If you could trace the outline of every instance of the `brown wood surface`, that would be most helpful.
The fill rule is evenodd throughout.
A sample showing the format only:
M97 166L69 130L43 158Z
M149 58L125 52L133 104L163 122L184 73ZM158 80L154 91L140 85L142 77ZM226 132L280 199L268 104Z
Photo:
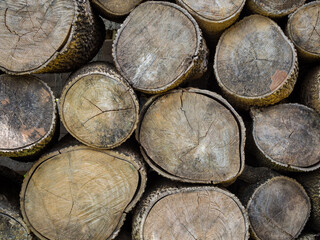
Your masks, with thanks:
M46 84L36 77L31 75L20 76L2 75L0 77L0 154L4 156L24 156L33 154L41 149L52 139L56 125L56 106L54 97L50 89Z
M313 68L315 69L310 69L308 73L304 78L303 84L302 87L301 96L303 103L310 107L314 109L320 114L320 65Z
M266 157L265 159L276 166L282 167L289 170L302 171L309 171L314 170L320 167L320 119L319 114L312 109L300 104L290 104L281 104L263 109L252 110L253 122L253 128L252 133L255 144L259 153Z
M287 28L287 32L289 37L293 42L297 48L302 57L313 58L320 59L320 1L313 1L301 7L295 12L291 15L288 21Z
M182 239L186 240L203 239L213 239L244 240L249 238L247 217L244 208L236 197L232 194L224 190L213 187L204 186L200 187L163 188L146 195L144 200L140 203L133 220L133 240L167 240Z
M114 43L113 50L113 55L116 66L119 71L128 82L137 90L149 93L154 93L164 91L174 87L179 84L185 79L201 75L207 69L207 52L205 44L202 39L201 32L196 22L187 11L175 4L158 1L151 1L139 5L127 18L117 33Z
M124 16L128 14L138 5L143 1L141 0L124 0L118 1L120 0L91 0L95 7L99 10L101 14L108 18L118 18Z
M278 102L290 94L296 81L297 67L297 56L293 45L287 38L279 26L270 19L260 15L252 15L245 18L224 32L220 39L216 50L214 68L216 77L219 84L223 91L231 101L239 105L267 105Z
M142 152L149 165L161 174L175 180L190 182L213 183L227 182L236 178L242 171L244 163L244 157L243 153L245 133L244 125L240 117L226 101L218 95L209 91L189 88L191 89L187 89L175 90L149 100L142 109L140 124L136 133L136 138L140 142Z
M103 37L105 33L102 21L93 15L91 9L89 1L64 0L43 1L30 0L32 1L24 1L20 0L14 1L5 0L0 2L0 69L8 73L15 74L19 74L54 71L67 71L75 68L91 59L97 52L102 43Z
M256 239L265 240L280 240L278 239L286 240L286 239L290 240L298 237L309 217L311 207L309 197L301 185L294 180L287 177L281 177L275 177L262 184L256 189L247 205L247 209L249 217L250 225L253 235Z
M126 152L122 153L117 151L100 151L84 146L75 146L59 150L42 157L26 175L20 195L20 201L23 218L32 231L41 239L109 239L114 239L122 225L127 212L131 210L142 194L146 181L146 172L140 160L133 155Z
M62 92L59 104L61 120L68 131L77 139L81 142L87 145L98 148L113 148L119 145L131 136L136 127L138 122L139 106L136 96L133 90L129 85L116 71L113 66L103 63L91 63L75 72L69 79Z

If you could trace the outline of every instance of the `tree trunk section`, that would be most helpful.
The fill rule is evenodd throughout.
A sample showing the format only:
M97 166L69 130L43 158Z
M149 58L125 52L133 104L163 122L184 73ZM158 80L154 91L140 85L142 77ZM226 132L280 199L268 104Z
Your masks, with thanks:
M294 44L298 51L300 58L311 61L320 61L320 19L320 1L315 1L304 5L292 14L289 19L287 25L287 34Z
M190 187L170 188L166 187L156 190L145 196L144 200L140 202L133 219L133 240L167 240L182 239L186 240L203 239L226 239L231 240L248 239L249 237L247 216L244 208L238 199L232 194L227 191L214 187L203 186L199 187Z
M0 36L0 69L11 74L20 74L69 71L77 68L90 60L97 53L103 42L105 32L102 20L93 14L88 0L83 1L71 0L54 0L50 2L39 3L39 1L9 1L5 0L0 2Z
M41 239L94 239L99 240L114 239L118 233L128 212L133 208L143 193L146 182L146 172L139 155L123 146L116 150L101 150L93 149L83 145L80 145L61 149L42 157L25 176L20 195L20 201L23 218L32 231Z
M149 99L143 108L140 115L141 119L136 132L136 139L140 142L142 154L147 162L152 168L165 177L179 181L201 183L229 183L235 180L242 172L244 165L244 156L245 128L241 118L228 103L227 101L220 96L212 92L204 90L190 88L188 89L174 90L165 94L159 95Z
M208 51L200 30L199 26L190 14L178 5L166 2L156 1L150 1L139 5L127 18L117 33L113 47L113 55L116 67L124 78L132 85L134 89L147 93L157 93L166 91L178 86L183 80L201 77L207 68L207 63Z
M11 157L21 157L35 154L44 148L53 138L57 123L55 99L51 90L44 82L32 75L19 76L1 75L0 78L0 133L0 155Z
M261 14L268 17L274 18L278 18L286 16L295 11L304 4L306 0L247 0L247 4L250 10L255 13Z
M314 109L320 114L320 66L317 66L317 67L313 69L309 72L305 78L303 83L301 96L303 103L310 107Z
M223 92L229 100L236 106L247 109L251 106L266 106L276 103L289 96L292 91L297 78L298 68L296 52L294 47L277 24L269 18L259 15L252 15L245 18L225 31L221 37L216 49L214 68L216 78Z
M135 93L129 85L117 72L112 66L102 63L92 63L75 72L69 79L62 92L59 104L61 120L68 132L81 142L85 144L96 148L107 149L113 148L119 145L129 138L137 126L139 117L139 104Z
M277 176L267 181L256 188L247 205L247 210L249 218L252 237L259 240L290 240L298 237L305 225L309 217L311 207L309 197L301 185L293 179L282 176Z
M270 167L287 171L312 171L320 167L320 119L319 114L312 109L300 104L288 103L290 104L282 104L262 109L252 109L251 114L253 118L253 128L252 132L254 144L253 151L255 153L258 160Z

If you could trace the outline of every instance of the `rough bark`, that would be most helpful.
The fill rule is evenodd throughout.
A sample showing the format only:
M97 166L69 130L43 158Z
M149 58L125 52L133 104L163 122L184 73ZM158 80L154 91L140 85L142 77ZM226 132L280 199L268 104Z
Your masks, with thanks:
M54 135L57 123L55 99L51 90L44 82L32 75L19 76L1 75L0 78L0 133L0 155L12 157L21 157L35 154L44 148L52 139Z
M154 1L150 1L139 5L127 18L117 33L113 47L113 55L116 67L124 78L137 90L147 93L155 93L162 92L175 87L185 80L200 77L207 70L207 63L208 51L199 27L197 23L187 11L179 6L168 2Z
M304 4L306 0L247 0L247 4L250 10L256 13L264 15L268 17L277 18L283 17L286 16L295 11Z
M247 215L244 208L238 199L232 194L227 191L214 187L203 186L199 187L190 187L170 188L166 187L158 189L145 196L144 200L140 202L133 219L133 240L164 240L183 239L187 240L198 239L220 239L237 240L241 239L245 240L249 238Z
M319 114L312 109L300 104L288 103L290 104L282 104L262 109L252 109L251 114L253 118L253 128L252 133L254 142L253 151L256 155L258 160L270 167L276 168L289 171L312 171L320 167L320 119Z
M81 142L85 144L96 148L107 149L113 148L119 145L129 138L135 129L137 125L139 117L139 104L137 100L136 95L133 90L129 85L117 72L112 66L104 63L91 63L75 72L69 79L63 90L59 103L61 120L68 132Z
M264 106L276 103L289 96L292 91L297 78L298 68L296 52L294 46L275 22L268 18L260 15L252 15L245 18L225 31L220 39L216 49L214 68L216 78L223 92L229 100L231 102L238 107L247 108L251 106Z
M219 95L209 91L191 88L171 91L165 94L155 96L147 101L142 110L140 116L140 122L136 132L136 138L140 143L142 153L145 159L152 168L165 177L175 180L187 182L210 183L224 183L231 182L237 178L242 172L244 165L244 156L245 128L241 118L228 103L228 102Z
M315 60L320 61L320 1L314 1L309 3L302 6L290 16L287 25L287 34L294 44L298 51L300 57L303 59L311 60L311 61Z
M20 0L14 1L5 0L0 2L0 37L0 69L11 74L19 74L70 71L89 61L98 51L103 41L105 32L102 20L93 14L88 0L81 1L75 0L63 0L41 1L37 0L25 1Z
M264 240L280 240L278 239L287 240L294 239L298 237L305 225L309 217L311 207L309 197L301 185L293 179L282 176L278 176L270 179L257 187L247 205L247 210L249 218L252 237L255 239Z
M304 79L301 96L303 103L310 107L314 109L320 114L320 66L317 66L308 73Z
M128 212L133 208L143 193L146 182L146 172L138 154L124 146L116 150L97 150L81 145L61 149L42 157L25 176L20 195L21 212L26 223L33 232L41 239L95 239L99 240L114 239L118 233Z

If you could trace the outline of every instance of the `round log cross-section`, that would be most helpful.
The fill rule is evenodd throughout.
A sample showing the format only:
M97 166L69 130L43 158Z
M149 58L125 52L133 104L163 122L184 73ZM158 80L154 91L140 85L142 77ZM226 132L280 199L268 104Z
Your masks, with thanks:
M105 32L102 20L93 15L89 1L67 0L52 0L54 1L32 0L27 1L21 0L2 0L0 4L0 69L11 74L20 74L45 72L66 71L74 69L88 61L96 54L103 42Z
M253 123L253 128L252 133L255 147L254 152L257 154L257 158L271 167L294 171L312 171L320 167L320 118L318 113L312 109L300 104L281 104L274 106L259 110L260 109L252 109Z
M75 72L70 78L69 82L64 88L60 100L60 112L61 120L68 131L77 139L81 142L87 145L98 148L113 148L119 145L129 138L135 129L138 123L139 105L135 94L133 90L129 85L115 70L112 66L102 63L92 63Z
M250 225L254 239L263 240L290 240L298 237L305 225L309 217L311 205L309 197L301 185L294 180L287 177L279 176L280 177L275 177L263 183L255 190L248 203L247 208L250 224Z
M117 151L103 150L97 150L84 146L67 147L42 157L25 176L20 196L21 212L26 223L36 236L42 239L62 239L75 240L82 239L86 240L93 239L98 240L113 239L118 233L128 212L132 209L141 196L146 183L146 171L140 160L134 155Z
M136 138L140 142L143 155L148 164L163 176L179 181L205 183L214 183L231 182L242 172L244 164L244 153L245 129L241 118L227 102L220 96L216 94L205 90L194 89L174 90L166 94L151 98L145 105L141 113L141 120L136 133Z
M314 109L320 114L320 65L310 71L306 76L304 80L302 88L301 97L303 101L303 103L310 107Z
M289 96L296 81L298 69L296 52L294 46L287 38L281 29L275 22L268 18L260 15L252 15L245 18L225 31L220 39L216 49L214 68L216 77L219 84L227 98L236 105L240 107L247 108L252 105L259 106L264 106L276 103Z
M306 0L248 0L247 3L248 6L253 12L261 14L270 17L274 18L278 18L286 16L293 12L304 4Z
M247 240L249 237L247 216L244 208L238 199L232 194L224 190L214 187L190 187L172 188L164 187L150 193L139 205L133 219L133 240L167 240L182 239L186 240L203 239L210 239Z
M36 77L31 75L19 76L5 75L1 75L0 80L0 155L12 157L20 157L35 154L45 147L46 144L49 143L53 136L56 128L56 106L55 99L51 90L46 84Z
M315 1L304 5L291 15L288 21L287 26L287 32L289 37L293 42L297 48L298 52L302 58L310 60L319 60L320 58L320 12L320 1Z
M113 55L116 66L121 74L136 90L148 93L153 93L162 92L175 87L184 80L201 76L207 68L207 48L202 36L201 31L197 23L189 13L178 5L166 2L157 1L150 1L139 5L126 19L117 33L113 47Z

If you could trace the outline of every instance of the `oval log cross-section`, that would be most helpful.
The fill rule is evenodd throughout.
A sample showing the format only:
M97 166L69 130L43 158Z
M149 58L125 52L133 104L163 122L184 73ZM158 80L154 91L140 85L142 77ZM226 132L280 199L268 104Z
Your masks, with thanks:
M46 144L49 143L53 136L56 128L56 108L55 99L51 90L46 84L36 77L31 75L19 76L5 75L1 75L0 80L0 155L12 157L20 157L35 154L45 147Z
M102 240L114 238L122 225L127 212L131 210L139 199L145 186L146 181L145 174L145 169L140 161L132 155L126 155L116 151L100 151L84 146L73 146L52 153L42 157L26 175L22 187L20 198L21 209L24 220L33 232L41 239L91 239Z
M248 6L253 12L261 14L270 17L277 18L286 16L293 12L304 4L306 0L248 0L247 3Z
M302 88L301 96L303 103L310 107L314 109L320 114L320 65L313 69L305 76Z
M295 12L291 15L288 21L287 26L287 32L289 37L295 45L301 57L310 60L320 60L320 33L320 1L313 1L301 7Z
M244 208L238 199L232 194L224 190L214 187L190 187L172 188L164 187L153 192L146 196L144 200L139 205L133 219L133 240L166 240L183 239L187 240L200 239L217 239L240 240L247 240L249 237L247 216Z
M298 69L296 52L294 46L286 37L281 29L275 22L268 18L260 15L252 15L245 18L224 32L220 39L216 49L214 68L217 80L224 93L229 100L239 107L260 106L266 106L278 102L286 97L292 92L297 76Z
M113 148L119 145L127 139L133 132L137 126L139 110L139 105L135 94L133 90L129 85L115 70L112 66L102 63L92 63L75 72L69 79L69 83L64 88L60 100L60 114L62 122L68 131L77 139L84 144L97 148Z
M189 13L178 5L166 2L157 1L151 1L139 5L127 18L117 33L113 47L113 55L116 66L123 77L137 90L149 93L155 93L165 91L176 86L186 79L201 76L207 67L207 58L208 52L199 27L196 22Z
M142 111L140 125L136 132L136 137L141 145L141 150L145 159L151 167L164 176L175 180L188 182L211 183L229 182L233 180L242 172L244 164L244 153L245 129L241 118L227 102L223 98L216 94L205 90L193 89L183 89L172 91L166 94L152 98L146 103Z
M271 179L260 185L254 192L248 203L247 208L250 224L254 239L263 240L290 240L298 237L305 225L309 217L311 207L309 197L301 185L294 180L287 177L278 176Z
M253 123L253 128L252 133L254 141L256 147L255 151L259 159L263 161L271 167L280 168L284 170L303 171L311 171L320 167L320 119L319 114L312 109L300 104L282 104L259 110L252 109Z
M75 68L90 60L97 52L103 41L104 35L104 31L103 22L91 13L90 1L66 0L41 1L31 0L27 1L21 0L10 1L4 0L0 2L0 69L11 74L20 74L59 71L67 71Z

